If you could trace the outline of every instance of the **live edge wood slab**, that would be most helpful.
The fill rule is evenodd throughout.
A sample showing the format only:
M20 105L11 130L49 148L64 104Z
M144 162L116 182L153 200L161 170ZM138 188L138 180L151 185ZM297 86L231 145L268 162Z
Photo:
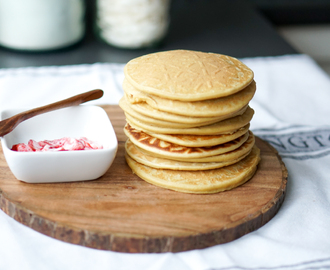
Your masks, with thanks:
M48 184L28 184L17 180L12 174L7 165L1 150L0 155L0 208L7 214L19 222L41 233L63 241L92 248L122 252L139 253L177 252L195 249L199 249L232 241L266 224L278 211L285 197L287 178L287 171L276 151L270 145L258 138L256 142L261 150L261 160L256 174L252 179L243 185L230 191L209 195L198 195L181 193L160 188L149 184L132 174L124 159L124 143L126 138L123 132L125 121L124 115L119 106L101 106L106 110L116 131L119 147L116 158L112 166L104 176L94 181Z

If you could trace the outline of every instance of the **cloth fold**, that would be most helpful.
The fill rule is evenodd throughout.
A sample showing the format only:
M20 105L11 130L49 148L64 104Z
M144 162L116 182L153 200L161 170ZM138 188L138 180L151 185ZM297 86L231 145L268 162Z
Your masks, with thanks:
M257 92L249 105L256 111L251 123L252 131L277 149L287 167L289 174L286 198L278 213L264 226L232 242L203 249L176 253L154 254L129 254L107 251L102 251L62 242L43 235L17 222L0 211L0 269L83 269L178 269L182 270L267 269L321 269L330 268L330 135L329 117L330 113L330 79L308 55L288 55L287 56L251 58L241 59L254 71L257 84ZM12 108L30 108L54 102L91 89L101 88L106 92L101 99L90 102L88 104L117 104L123 93L121 86L124 77L122 64L97 63L89 65L6 69L0 70L0 110Z

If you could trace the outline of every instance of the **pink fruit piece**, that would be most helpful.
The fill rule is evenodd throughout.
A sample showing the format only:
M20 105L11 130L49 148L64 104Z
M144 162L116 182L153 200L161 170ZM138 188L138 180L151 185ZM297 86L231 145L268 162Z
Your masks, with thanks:
M33 152L33 149L29 146L23 143L18 143L20 144L13 145L12 150L22 152Z
M102 145L99 144L90 140L85 137L82 137L78 139L68 137L64 137L60 139L38 141L40 142L30 139L27 145L23 143L13 145L11 150L15 151L26 152L55 151L73 151L80 150L99 149L103 149Z
M28 145L33 151L37 151L38 152L42 150L42 146L37 142L34 140L29 140Z

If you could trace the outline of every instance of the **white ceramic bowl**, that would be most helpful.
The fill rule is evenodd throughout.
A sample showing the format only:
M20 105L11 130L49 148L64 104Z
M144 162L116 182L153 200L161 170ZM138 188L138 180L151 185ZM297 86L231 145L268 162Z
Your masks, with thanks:
M22 181L32 183L68 182L77 181L92 180L101 177L110 167L115 157L118 146L118 142L112 125L106 113L100 106L81 105L62 109L40 115L25 121L20 124L10 133L1 138L2 146L5 158L10 169L16 178ZM64 137L71 137L76 138L85 137L102 145L104 149L92 150L69 151L51 152L19 152L10 150L14 144L23 143L27 144L30 139L37 141L60 139ZM2 120L14 115L26 109L8 110L2 112L0 116Z

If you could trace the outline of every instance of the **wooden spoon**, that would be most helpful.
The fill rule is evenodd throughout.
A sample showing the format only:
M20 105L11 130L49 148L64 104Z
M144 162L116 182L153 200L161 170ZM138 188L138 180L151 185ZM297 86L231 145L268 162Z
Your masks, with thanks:
M95 89L97 90L92 90L60 101L26 111L13 116L2 121L0 121L0 137L1 137L11 132L17 125L26 120L33 117L41 114L59 109L78 105L85 102L101 98L103 95L103 91L99 89Z

